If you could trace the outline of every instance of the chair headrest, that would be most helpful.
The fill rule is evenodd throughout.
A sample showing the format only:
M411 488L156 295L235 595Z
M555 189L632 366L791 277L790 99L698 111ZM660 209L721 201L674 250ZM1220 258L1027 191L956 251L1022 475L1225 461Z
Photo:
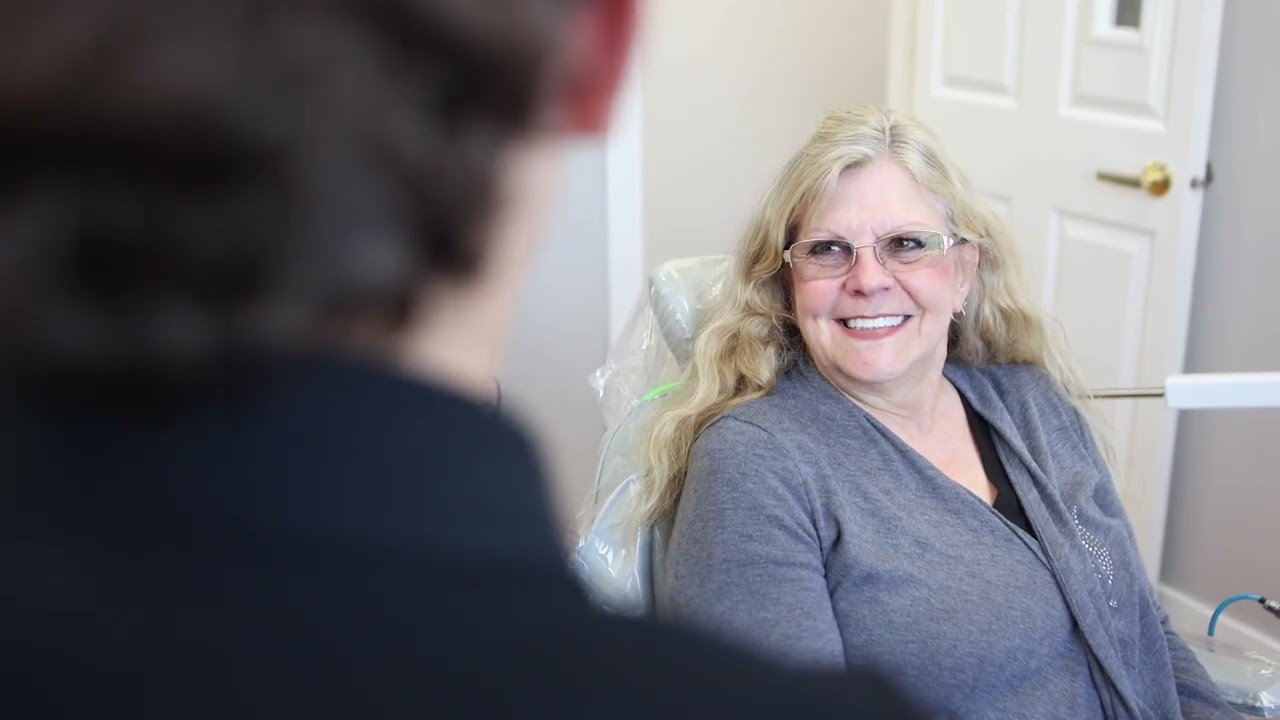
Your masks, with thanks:
M650 296L654 315L663 338L681 368L686 367L692 353L694 335L709 306L719 298L731 259L727 254L676 259L662 264L649 276Z

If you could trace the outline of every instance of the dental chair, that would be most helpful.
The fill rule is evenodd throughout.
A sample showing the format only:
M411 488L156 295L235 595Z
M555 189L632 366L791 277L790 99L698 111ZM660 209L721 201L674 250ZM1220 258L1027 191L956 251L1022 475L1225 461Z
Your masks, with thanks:
M578 540L572 561L573 569L594 602L608 612L632 616L653 615L657 598L661 596L661 564L671 526L669 518L648 527L637 527L629 517L645 480L641 471L645 432L650 419L691 358L695 332L709 306L719 298L729 261L728 256L706 256L675 260L662 265L650 275L647 290L633 310L622 333L601 368L591 377L608 430L604 437L595 480L578 518Z

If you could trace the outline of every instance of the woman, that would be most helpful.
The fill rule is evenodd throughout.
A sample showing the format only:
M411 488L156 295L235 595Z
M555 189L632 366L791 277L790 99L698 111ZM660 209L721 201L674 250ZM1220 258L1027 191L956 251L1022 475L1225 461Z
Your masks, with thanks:
M665 612L805 666L836 667L867 661L883 664L938 709L966 717L1172 718L1233 716L1157 604L1102 454L1082 411L1080 385L1019 280L1013 243L923 126L903 115L869 106L829 114L772 185L745 233L721 304L701 328L685 380L656 419L647 461L653 483L643 505L648 520L676 513L665 568Z
M601 135L630 39L633 0L36 0L0 3L0 535L0 629L6 665L6 717L246 717L702 717L709 706L740 716L904 716L911 712L873 679L783 673L688 635L593 616L565 566L533 451L519 429L491 412L491 368L568 139Z

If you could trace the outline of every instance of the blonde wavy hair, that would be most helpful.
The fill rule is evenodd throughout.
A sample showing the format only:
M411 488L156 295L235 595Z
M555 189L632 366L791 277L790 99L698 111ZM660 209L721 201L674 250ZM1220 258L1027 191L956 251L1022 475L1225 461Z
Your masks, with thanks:
M944 152L934 135L912 116L875 106L856 106L827 113L806 143L793 155L759 203L736 250L718 304L709 311L695 338L692 356L679 385L662 402L651 421L644 456L646 479L635 510L641 522L653 523L674 510L681 493L692 447L700 433L716 418L739 405L771 393L778 378L804 356L804 346L790 306L790 294L782 256L845 170L858 168L885 157L905 168L917 185L943 205L950 231L979 246L979 259L964 312L951 326L947 358L968 364L1023 363L1038 366L1056 380L1065 396L1084 411L1085 391L1069 361L1061 332L1051 332L1022 280L1018 250L1006 229Z

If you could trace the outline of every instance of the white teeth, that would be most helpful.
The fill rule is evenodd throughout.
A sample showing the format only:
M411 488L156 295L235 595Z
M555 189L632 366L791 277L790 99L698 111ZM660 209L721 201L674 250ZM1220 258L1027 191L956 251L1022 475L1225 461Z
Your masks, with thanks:
M871 318L850 318L843 321L845 326L850 329L861 330L867 330L898 326L904 322L907 317L903 315L895 316L883 316Z

